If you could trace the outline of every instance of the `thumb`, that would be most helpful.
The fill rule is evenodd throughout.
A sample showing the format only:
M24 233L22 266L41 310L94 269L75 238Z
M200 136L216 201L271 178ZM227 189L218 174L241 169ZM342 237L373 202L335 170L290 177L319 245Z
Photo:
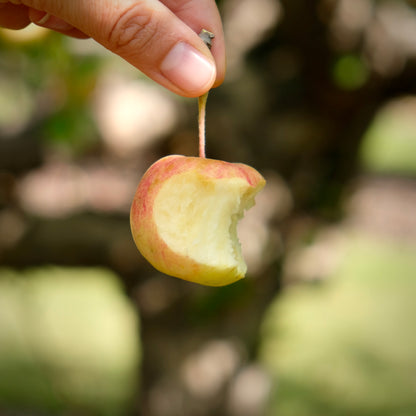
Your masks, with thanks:
M173 13L161 2L157 0L73 0L69 1L46 0L36 2L36 8L41 9L67 22L85 34L93 38L109 50L117 54L157 82L174 92L184 96L193 97L201 95L211 88L216 78L216 68L214 59L206 46L196 33Z

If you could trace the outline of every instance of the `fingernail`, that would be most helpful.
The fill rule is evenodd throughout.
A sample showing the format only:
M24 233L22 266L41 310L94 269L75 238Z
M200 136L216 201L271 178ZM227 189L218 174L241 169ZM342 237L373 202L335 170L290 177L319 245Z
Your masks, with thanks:
M43 25L48 21L51 16L49 13L42 11L34 9L31 9L30 14L30 18L32 22L38 25Z
M160 69L163 75L179 88L188 93L198 93L203 90L209 89L215 80L216 74L216 69L214 64L190 45L181 41L175 45L168 53L162 62Z
M73 26L61 19L51 15L51 14L37 10L33 10L29 15L32 22L40 26L60 32L67 32L73 29Z

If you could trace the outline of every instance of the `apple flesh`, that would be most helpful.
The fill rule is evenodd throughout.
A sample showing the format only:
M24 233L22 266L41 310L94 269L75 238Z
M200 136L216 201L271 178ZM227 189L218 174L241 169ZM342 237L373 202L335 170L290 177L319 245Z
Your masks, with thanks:
M224 286L245 277L246 268L237 234L237 224L244 214L244 210L254 205L254 196L265 186L265 180L255 169L246 165L198 157L187 157L179 155L171 155L158 160L147 170L139 184L130 210L130 221L132 233L136 246L145 258L157 269L166 274L193 282L211 286Z

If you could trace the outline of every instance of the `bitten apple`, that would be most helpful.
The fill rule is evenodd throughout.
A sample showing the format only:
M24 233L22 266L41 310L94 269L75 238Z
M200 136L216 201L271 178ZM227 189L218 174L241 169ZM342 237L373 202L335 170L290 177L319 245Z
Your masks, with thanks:
M265 186L265 181L261 174L250 166L199 157L188 157L177 155L171 155L158 160L147 170L138 186L131 208L130 221L133 238L140 252L155 268L166 274L209 286L224 286L245 277L246 268L237 234L237 224L244 214L244 210L254 205L254 196Z

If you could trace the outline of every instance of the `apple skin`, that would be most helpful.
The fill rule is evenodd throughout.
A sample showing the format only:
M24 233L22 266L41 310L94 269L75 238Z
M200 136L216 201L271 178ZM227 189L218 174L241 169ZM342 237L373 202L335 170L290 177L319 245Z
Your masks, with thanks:
M220 272L215 267L198 263L191 258L174 252L159 235L156 223L153 218L153 206L159 191L166 181L173 176L190 171L194 171L209 180L232 178L242 178L247 182L248 186L254 189L260 189L264 186L265 181L261 174L248 165L198 157L190 157L179 155L170 155L160 159L150 166L143 176L137 188L130 211L130 224L133 238L137 247L143 256L158 270L168 275L209 286L221 286L232 283L245 276L236 276L234 270L224 270Z

